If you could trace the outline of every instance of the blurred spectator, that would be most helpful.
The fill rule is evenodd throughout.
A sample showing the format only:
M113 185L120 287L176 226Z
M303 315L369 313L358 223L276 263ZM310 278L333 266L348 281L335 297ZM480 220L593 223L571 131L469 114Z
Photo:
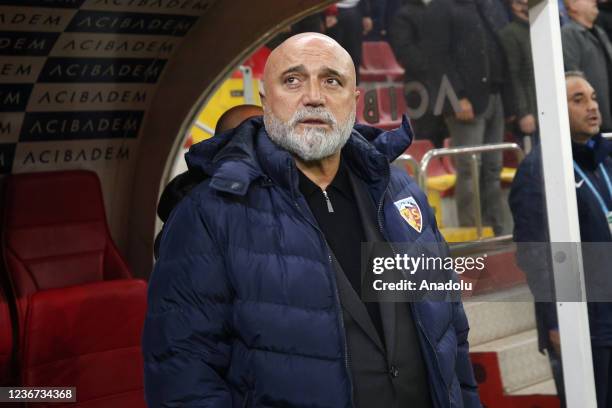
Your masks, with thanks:
M325 17L324 13L316 13L306 17L296 23L291 25L291 35L307 32L314 32L323 33L326 31L325 26Z
M612 1L608 0L598 0L598 4L599 14L595 22L595 24L603 28L609 38L612 38Z
M384 41L386 34L386 28L385 13L388 1L389 0L370 0L370 14L372 21L372 30L368 34L364 36L364 41Z
M323 32L328 32L331 28L332 27L336 25L338 21L338 9L336 5L335 4L326 8L323 14L324 16L324 27L325 31Z
M560 21L561 26L565 25L569 20L569 19L565 5L564 0L558 0L559 15Z
M512 19L512 14L510 13L503 0L478 0L479 8L481 12L490 24L490 28L495 32L497 32L505 27Z
M370 0L371 10L371 14L373 22L373 29L365 39L367 41L377 41L384 40L388 38L391 25L400 8L406 3L406 0Z
M497 10L497 4L487 0L449 0L449 11L451 15L451 31L445 49L450 53L451 61L444 69L459 100L453 107L453 112L448 113L445 118L450 133L453 146L469 146L499 143L503 141L504 125L504 107L502 101L502 93L506 84L506 71L505 55L495 30L504 24ZM500 179L502 164L502 152L494 152L481 155L479 170L480 192L483 223L492 227L496 235L503 234L502 205ZM457 180L455 188L459 225L464 226L475 226L474 193L470 167L470 156L464 155L456 157ZM441 24L435 24L435 30L441 30Z
M612 142L599 135L601 120L594 90L580 72L567 72L566 77L567 98L576 184L576 193L581 241L594 244L582 244L582 256L588 300L588 311L598 408L608 408L612 406L612 319L612 308L609 277L611 253L608 246L612 241L610 222L610 212L612 208L612 186L609 181L612 176ZM519 166L511 190L509 201L514 221L514 241L528 244L517 245L517 262L526 275L529 286L536 300L535 308L540 352L547 349L562 408L565 404L560 340L554 296L547 296L554 287L550 249L535 242L549 242L548 225L540 148L538 144Z
M537 129L537 107L532 57L530 40L528 7L527 0L509 0L513 14L513 21L500 31L499 35L506 54L506 58L508 65L510 81L512 86L514 98L514 106L512 110L516 116L516 124L518 132L522 135L534 135Z
M448 43L451 32L451 16L448 10L449 0L434 0L430 2L419 0L405 0L405 4L399 9L390 27L389 34L389 39L397 59L405 70L406 96L407 106L414 112L410 117L417 139L430 139L435 146L441 147L444 139L449 134L441 112L434 112L438 89L440 88L444 67L450 64L448 49ZM426 92L425 98L418 90L422 85ZM418 107L422 104L426 104L424 111Z
M562 27L562 32L564 63L566 71L577 70L582 71L596 92L602 117L602 130L606 132L612 130L612 116L610 94L611 77L610 73L612 57L612 45L604 30L594 23L598 15L598 10L596 0L566 0L566 9L571 20Z
M373 27L373 22L371 16L370 0L346 0L336 3L338 9L337 24L329 28L327 34L336 40L341 46L347 50L353 60L358 74L361 62L363 37L369 33Z
M406 4L407 0L385 0L384 17L385 34L389 39L391 28L392 30L393 21L401 8ZM427 1L423 3L428 3Z
M337 6L333 5L326 8L323 12L316 13L305 17L299 21L287 27L266 43L266 46L271 49L275 48L291 36L302 33L311 32L326 33L329 29L337 23L337 13L338 15Z

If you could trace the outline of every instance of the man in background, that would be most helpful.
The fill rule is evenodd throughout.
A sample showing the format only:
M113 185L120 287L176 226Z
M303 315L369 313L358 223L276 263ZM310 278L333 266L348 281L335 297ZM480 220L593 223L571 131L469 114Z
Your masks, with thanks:
M352 59L358 74L362 58L362 45L364 36L368 34L373 28L373 22L371 14L370 0L344 0L336 3L338 11L336 24L328 29L327 34L334 39L348 52Z
M612 187L610 180L612 176L612 142L603 138L600 133L601 117L595 91L581 72L566 72L567 101L576 181L576 191L581 240L583 244L582 254L588 300L589 322L597 396L598 408L612 408L612 309L609 272L611 235ZM560 339L553 293L552 264L549 253L536 244L517 245L517 262L526 275L531 290L536 300L535 307L540 351L547 350L559 396L564 407L565 401ZM529 243L549 242L540 147L538 144L520 165L513 183L509 199L514 221L514 241Z
M537 129L537 106L535 90L535 83L530 38L528 7L527 0L509 0L514 20L502 29L499 34L505 52L508 65L509 77L513 91L514 101L513 111L516 119L516 127L522 136L529 135L534 136Z
M595 23L599 12L596 0L565 0L566 7L570 21L562 27L562 36L565 71L572 71L577 70L583 72L589 82L596 92L602 119L602 132L612 131L611 89L612 83L612 45L605 31Z
M459 101L446 110L445 119L451 138L452 147L465 147L498 143L503 142L504 126L504 108L503 99L507 99L505 55L496 31L503 25L503 18L496 8L487 1L475 0L458 1L448 0L452 28L445 47L450 55L450 62L444 70ZM498 151L480 154L479 168L480 192L483 223L492 227L496 235L503 234L503 218L500 174L502 167L502 152ZM476 222L474 199L475 194L471 172L471 160L469 155L455 157L455 165L457 172L455 191L458 218L460 226L473 227Z
M406 0L396 14L389 30L389 40L398 61L405 71L404 79L406 104L414 113L410 116L417 138L430 140L437 147L442 147L444 138L448 137L448 131L441 112L434 112L444 71L451 63L448 48L452 25L449 11L450 3L446 0ZM425 88L426 97L414 85ZM424 109L419 107L425 105Z

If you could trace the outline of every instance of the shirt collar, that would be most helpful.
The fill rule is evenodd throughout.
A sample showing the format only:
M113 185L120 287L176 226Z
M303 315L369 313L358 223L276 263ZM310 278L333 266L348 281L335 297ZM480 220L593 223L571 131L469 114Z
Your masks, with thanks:
M328 190L331 188L336 190L348 198L350 198L352 194L352 187L349 178L348 169L343 159L341 157L339 168L337 173L327 189ZM320 187L313 182L298 169L299 177L299 188L304 196L308 197L317 192L321 192Z

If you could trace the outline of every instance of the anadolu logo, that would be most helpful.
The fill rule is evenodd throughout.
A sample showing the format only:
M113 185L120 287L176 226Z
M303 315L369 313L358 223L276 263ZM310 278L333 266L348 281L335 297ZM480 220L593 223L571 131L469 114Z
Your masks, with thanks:
M404 220L413 228L420 233L422 230L422 214L420 209L415 199L411 196L395 202L394 203Z

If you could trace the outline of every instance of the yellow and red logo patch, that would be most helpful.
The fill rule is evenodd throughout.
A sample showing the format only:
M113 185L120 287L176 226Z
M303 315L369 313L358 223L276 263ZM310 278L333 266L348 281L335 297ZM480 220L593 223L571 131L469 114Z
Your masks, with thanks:
M395 202L393 203L399 211L401 215L407 223L419 233L422 231L422 226L423 224L421 211L415 199L411 196Z

